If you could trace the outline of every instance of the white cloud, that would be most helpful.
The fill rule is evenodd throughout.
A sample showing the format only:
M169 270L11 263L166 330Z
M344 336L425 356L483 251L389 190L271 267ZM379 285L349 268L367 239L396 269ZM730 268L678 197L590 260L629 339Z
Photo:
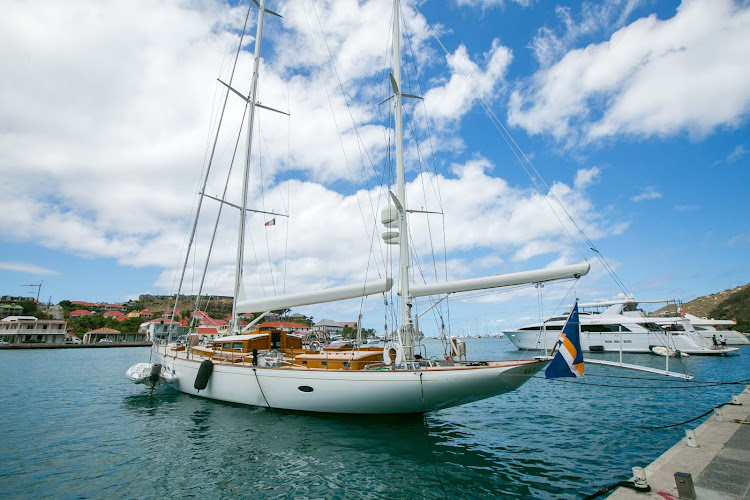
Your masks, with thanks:
M734 150L724 159L718 160L714 162L714 166L722 164L730 164L735 163L745 156L750 150L748 150L747 146L743 144L736 146Z
M121 266L162 268L152 288L161 291L174 289L190 213L196 206L197 165L207 162L213 135L224 91L207 68L213 68L226 82L245 10L209 0L191 3L168 0L155 6L150 2L77 2L65 3L12 3L0 21L0 56L12 77L0 80L0 172L6 181L0 186L0 233L5 241L28 242L90 258L112 258ZM268 216L251 215L249 225L252 241L246 250L246 288L252 295L330 286L382 277L392 265L374 221L385 202L384 193L369 178L371 166L360 158L364 147L374 164L386 159L385 130L373 105L389 93L376 82L386 44L377 19L391 16L383 2L315 2L340 74L348 92L345 100L329 71L314 69L306 23L317 24L310 9L280 7L291 35L271 45L261 65L260 101L266 105L292 112L292 120L260 109L249 192L250 208L291 214L269 229L262 225ZM453 165L450 174L422 174L407 184L409 205L447 212L445 217L413 215L411 233L420 262L426 263L434 251L428 240L448 240L447 270L452 279L519 266L535 256L562 262L574 254L562 228L550 212L545 195L511 185L489 173L494 166L484 157ZM478 96L490 100L501 94L513 54L495 39L486 52L475 56L459 45L451 58L474 82L472 92L455 69L431 81L424 95L433 116L436 148L446 150L458 144L458 122L475 107ZM600 176L598 167L579 170L572 185L553 182L551 192L560 199L593 239L619 233L627 226L610 224L583 190ZM236 212L227 207L219 223L220 233L205 291L231 294L236 241ZM236 142L243 103L231 94L223 123L235 125L218 138L213 168L218 180L209 181L205 192L220 197ZM196 255L188 267L185 287L195 290L218 206L208 198L201 207L208 220L198 225ZM442 60L421 45L431 29L418 14L407 14L406 21L423 68ZM233 87L248 89L250 55L243 51ZM227 200L235 203L241 198L238 160L229 179ZM421 194L423 183L429 187L441 180L440 201L435 193ZM279 29L271 18L266 26L272 32ZM347 180L348 194L338 192ZM316 39L319 53L328 50ZM497 252L512 256L504 261Z
M613 30L622 27L635 8L640 4L642 0L615 0L605 3L599 3L583 2L580 6L580 13L577 20L569 7L559 6L554 10L563 28L562 33L558 34L554 29L544 26L539 29L531 44L531 48L540 64L544 67L548 66L567 51L576 42L583 37L593 35L606 30Z
M492 8L503 8L511 1L524 7L530 6L535 0L456 0L457 5L464 6L479 7L483 9Z
M577 172L574 182L574 188L578 190L584 189L597 181L601 173L600 169L597 167L592 167L588 169L582 169Z
M654 15L640 19L617 31L605 42L570 51L556 63L539 71L528 85L513 92L509 105L509 123L522 127L532 134L548 133L570 145L578 141L591 141L621 134L642 137L669 135L687 132L695 136L705 135L722 126L735 127L746 118L750 103L750 7L727 0L689 0L682 3L673 19L659 20Z
M728 157L726 161L729 163L733 163L739 160L749 152L748 148L744 145L738 145Z
M727 242L728 246L735 246L739 244L746 244L750 243L750 232L746 232L748 233L739 234L732 236Z
M644 191L630 198L632 201L637 202L656 199L662 198L662 193L658 192L654 186L647 186Z
M2 270L40 275L56 275L60 274L59 272L54 270L33 264L18 262L9 262L0 262L0 269Z
M452 74L450 78L444 85L432 87L424 96L425 106L431 117L440 122L454 122L468 112L472 107L472 103L479 99L490 100L497 93L498 87L502 85L508 68L512 60L512 55L509 49L501 45L498 39L494 39L489 51L483 54L485 69L483 69L469 57L466 47L462 45L457 48L455 52L446 58L452 69ZM473 83L471 88L467 83L466 79Z

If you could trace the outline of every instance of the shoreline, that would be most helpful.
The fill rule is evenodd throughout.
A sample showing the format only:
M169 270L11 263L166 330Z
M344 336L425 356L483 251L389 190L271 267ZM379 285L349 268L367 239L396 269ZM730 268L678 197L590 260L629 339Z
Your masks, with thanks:
M0 345L0 350L15 350L38 349L57 349L80 348L106 348L129 347L147 347L153 344L150 342L113 342L111 343L79 344L45 344L41 343L21 344L6 344Z

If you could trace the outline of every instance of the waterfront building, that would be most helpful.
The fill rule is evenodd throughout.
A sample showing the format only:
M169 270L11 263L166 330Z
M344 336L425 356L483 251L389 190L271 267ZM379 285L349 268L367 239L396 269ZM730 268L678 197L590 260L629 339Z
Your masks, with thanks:
M66 321L54 319L48 320L41 320L33 316L9 316L0 320L0 341L4 344L63 344L66 333Z
M100 329L90 330L84 335L83 342L85 344L107 343L134 342L144 342L146 339L146 334L139 332L121 332L117 330L109 328L98 328Z

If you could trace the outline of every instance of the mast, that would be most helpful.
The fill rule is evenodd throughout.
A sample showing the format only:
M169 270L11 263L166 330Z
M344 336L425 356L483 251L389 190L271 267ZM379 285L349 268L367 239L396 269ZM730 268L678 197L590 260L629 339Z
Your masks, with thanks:
M401 36L400 29L399 0L394 0L393 7L393 69L395 108L394 115L395 129L397 198L400 204L399 213L399 251L401 311L402 339L406 360L413 359L413 343L411 309L412 305L409 287L409 260L408 233L405 190L405 179L403 159L403 138L402 115L400 47Z
M231 326L233 333L238 333L241 328L237 316L237 305L242 285L242 275L244 256L245 226L247 209L247 197L251 156L254 117L256 105L258 76L265 6L265 0L260 0L254 52L254 61L250 95L248 100L249 110L247 121L247 134L245 158L245 167L243 171L242 194L240 209L239 231L235 275L235 281L233 301Z

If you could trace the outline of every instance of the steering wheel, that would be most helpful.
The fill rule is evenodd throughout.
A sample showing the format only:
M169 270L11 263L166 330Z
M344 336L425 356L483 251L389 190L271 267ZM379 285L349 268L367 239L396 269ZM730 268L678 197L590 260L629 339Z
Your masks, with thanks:
M329 344L330 340L326 332L322 331L311 331L305 336L303 344L307 345L309 349L314 350L320 351L324 347Z

